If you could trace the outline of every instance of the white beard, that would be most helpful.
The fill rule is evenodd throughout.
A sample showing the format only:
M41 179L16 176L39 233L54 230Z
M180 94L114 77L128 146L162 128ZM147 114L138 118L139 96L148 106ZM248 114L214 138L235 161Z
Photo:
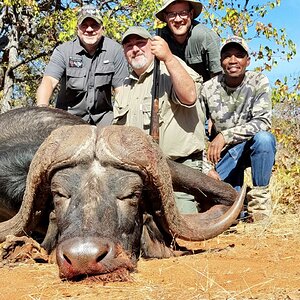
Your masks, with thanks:
M147 59L143 53L142 55L140 55L136 57L131 60L131 65L133 69L140 69L144 68L147 64Z

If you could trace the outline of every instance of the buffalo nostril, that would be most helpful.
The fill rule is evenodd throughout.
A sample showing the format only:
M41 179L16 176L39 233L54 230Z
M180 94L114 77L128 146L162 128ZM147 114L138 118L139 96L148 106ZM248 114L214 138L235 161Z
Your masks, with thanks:
M81 275L98 274L106 273L114 264L115 254L115 247L113 243L111 243L104 239L92 238L81 238L73 238L62 242L58 245L57 252L57 260L60 271L61 277L66 278L73 278Z
M101 261L107 256L108 252L108 251L103 252L100 256L99 254L98 258L97 256L96 263L102 262Z
M71 265L72 263L70 259L64 254L63 257L66 262Z

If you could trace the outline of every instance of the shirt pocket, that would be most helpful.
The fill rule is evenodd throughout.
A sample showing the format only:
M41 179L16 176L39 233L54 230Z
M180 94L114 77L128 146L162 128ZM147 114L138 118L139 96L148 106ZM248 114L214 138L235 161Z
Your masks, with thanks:
M84 68L67 68L66 73L67 80L67 84L66 85L68 89L76 90L80 90L84 91L85 89L86 73L86 69Z
M116 106L115 104L114 109L114 113L116 118L122 117L127 114L129 110L129 106L128 105L122 106Z
M129 109L129 105L121 106L114 105L113 109L114 119L113 123L115 124L124 125L126 124L127 116Z
M104 86L111 85L113 74L114 76L114 68L113 63L108 63L106 64L98 65L95 71L95 88Z

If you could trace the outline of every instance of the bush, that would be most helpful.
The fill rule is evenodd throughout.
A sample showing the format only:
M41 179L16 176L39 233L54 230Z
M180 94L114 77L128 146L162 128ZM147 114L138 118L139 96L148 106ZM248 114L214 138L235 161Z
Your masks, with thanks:
M273 199L274 202L284 204L288 210L295 212L299 211L300 207L300 150L300 120L299 115L293 116L290 115L291 110L287 104L276 105L273 121L273 132L277 140L277 150L275 166L271 184Z

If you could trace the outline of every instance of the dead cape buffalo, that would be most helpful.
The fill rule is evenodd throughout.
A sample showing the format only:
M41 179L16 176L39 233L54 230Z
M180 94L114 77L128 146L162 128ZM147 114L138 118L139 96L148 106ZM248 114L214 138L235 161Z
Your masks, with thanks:
M215 237L229 227L237 217L243 204L243 193L239 194L228 185L210 178L192 169L166 159L159 148L150 137L137 128L121 126L108 126L102 128L85 124L81 119L59 110L47 108L20 108L0 115L0 213L1 217L0 232L0 241L4 241L7 235L30 235L37 231L45 236L43 244L49 252L54 248L61 278L75 279L81 276L113 273L121 269L133 271L140 256L161 258L173 256L175 252L172 246L175 238L193 241L201 241ZM209 201L211 208L201 214L181 215L176 208L173 194L173 190L184 191L193 194L203 203ZM55 215L54 221L49 222L49 214Z

